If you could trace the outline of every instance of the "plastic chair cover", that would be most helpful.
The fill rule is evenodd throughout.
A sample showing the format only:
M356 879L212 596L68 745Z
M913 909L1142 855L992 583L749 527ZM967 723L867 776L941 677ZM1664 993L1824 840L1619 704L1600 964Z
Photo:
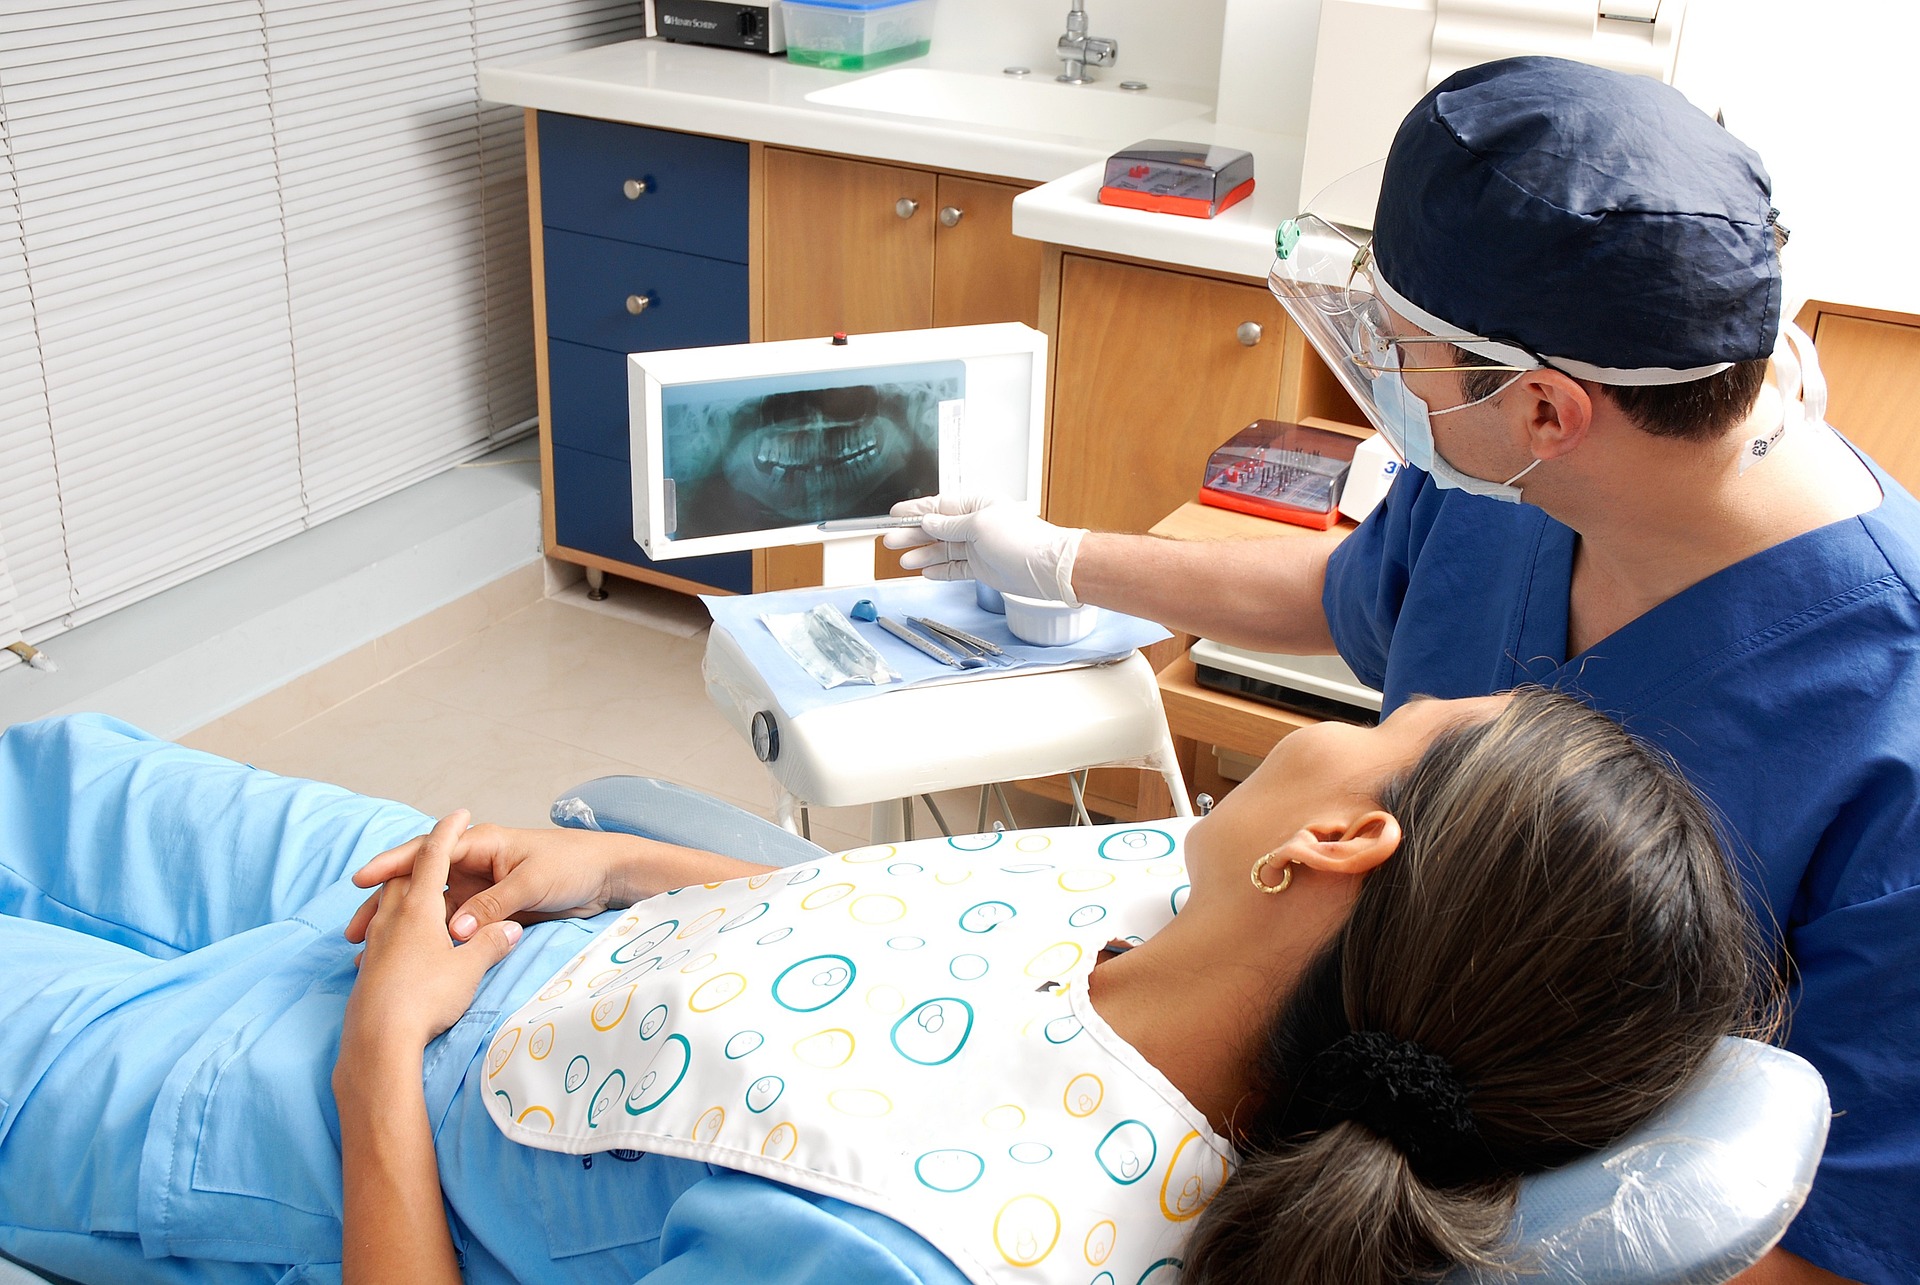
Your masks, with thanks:
M556 799L549 813L554 824L565 827L633 834L769 865L790 865L827 855L825 849L735 805L672 782L635 776L608 776L584 783Z
M1576 1285L1720 1285L1756 1261L1780 1239L1808 1194L1828 1130L1831 1109L1824 1082L1811 1065L1795 1055L1751 1040L1726 1038L1690 1087L1647 1122L1611 1148L1556 1170L1523 1179L1516 1220L1521 1259L1510 1272L1452 1272L1446 1285L1487 1285L1515 1281Z

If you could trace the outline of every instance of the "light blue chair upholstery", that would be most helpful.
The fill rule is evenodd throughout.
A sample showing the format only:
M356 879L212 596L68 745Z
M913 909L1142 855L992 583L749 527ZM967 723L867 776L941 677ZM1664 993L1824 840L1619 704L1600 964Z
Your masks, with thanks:
M609 776L590 781L560 796L551 807L551 820L557 826L633 834L769 865L791 865L828 855L825 849L739 807L693 789L662 780L629 776Z
M73 1285L64 1278L40 1275L4 1255L0 1255L0 1285Z
M1751 1040L1727 1038L1689 1089L1617 1145L1560 1169L1524 1179L1516 1217L1519 1257L1507 1272L1453 1272L1446 1285L1498 1285L1522 1281L1550 1285L1720 1285L1753 1263L1778 1241L1804 1201L1825 1142L1830 1112L1826 1086L1812 1066L1793 1054ZM640 834L769 864L787 865L824 855L824 850L751 813L681 786L643 778L608 777L581 786L554 803L555 824Z

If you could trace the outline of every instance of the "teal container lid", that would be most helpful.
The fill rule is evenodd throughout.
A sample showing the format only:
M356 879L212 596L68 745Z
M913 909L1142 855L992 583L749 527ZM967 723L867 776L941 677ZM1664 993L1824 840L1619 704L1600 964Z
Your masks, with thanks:
M919 0L782 0L785 7L803 7L860 12L882 10L919 2Z

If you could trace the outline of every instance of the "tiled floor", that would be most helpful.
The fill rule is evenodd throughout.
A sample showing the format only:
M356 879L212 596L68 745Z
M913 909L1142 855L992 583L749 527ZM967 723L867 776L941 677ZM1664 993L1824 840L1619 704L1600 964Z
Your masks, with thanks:
M590 604L581 585L478 625L458 641L341 700L335 684L312 676L183 738L184 742L283 774L330 780L360 792L400 800L434 815L466 806L477 819L524 826L545 825L550 800L575 784L605 774L655 775L693 786L771 816L770 780L745 741L709 704L699 675L708 619L697 601L669 592L610 579L611 600ZM869 813L864 808L813 811L812 836L827 847L852 847L867 840ZM1008 791L1023 824L1058 824L1065 814L1056 804ZM973 792L954 792L938 800L950 824L970 829L976 814ZM301 701L305 688L328 689L330 696ZM934 832L923 811L917 833Z

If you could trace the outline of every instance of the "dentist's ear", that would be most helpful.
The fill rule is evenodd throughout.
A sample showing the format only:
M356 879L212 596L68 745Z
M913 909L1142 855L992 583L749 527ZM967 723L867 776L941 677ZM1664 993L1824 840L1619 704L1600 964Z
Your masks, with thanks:
M1403 835L1398 819L1384 810L1371 809L1347 821L1311 823L1287 839L1276 851L1274 862L1292 862L1312 870L1347 876L1363 875L1379 867L1399 849Z

